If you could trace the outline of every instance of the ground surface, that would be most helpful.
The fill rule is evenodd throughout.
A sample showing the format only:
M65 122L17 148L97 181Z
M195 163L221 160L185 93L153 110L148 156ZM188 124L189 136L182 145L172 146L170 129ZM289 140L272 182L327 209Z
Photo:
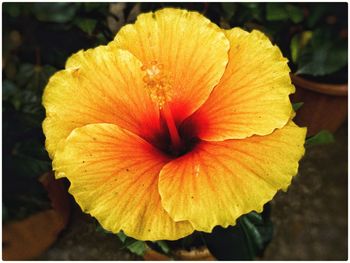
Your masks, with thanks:
M279 192L272 203L272 219L275 225L275 232L273 240L268 247L263 258L265 260L347 260L347 189L348 171L347 157L348 145L347 127L343 126L336 134L336 142L330 145L318 146L308 149L306 155L301 163L299 175L295 178L287 193ZM106 234L96 231L96 223L91 217L82 213L77 206L74 206L71 220L65 231L61 233L56 243L38 259L45 260L125 260L140 259L123 248L116 236Z
M279 192L273 202L272 211L272 219L275 225L275 236L266 251L264 259L269 260L347 260L348 220L347 188L348 184L348 143L347 128L344 127L336 133L336 142L330 145L318 146L308 149L306 155L300 165L299 175L295 178L290 188L287 193Z

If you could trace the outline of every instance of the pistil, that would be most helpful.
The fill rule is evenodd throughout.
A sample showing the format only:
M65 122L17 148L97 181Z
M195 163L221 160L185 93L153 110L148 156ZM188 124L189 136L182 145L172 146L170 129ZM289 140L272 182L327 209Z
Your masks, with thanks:
M170 81L169 77L164 73L163 69L163 65L158 63L157 61L153 61L147 65L143 65L141 69L147 73L143 79L149 92L150 98L156 103L158 107L160 112L160 116L164 119L168 129L170 137L171 143L171 149L174 154L179 154L181 150L182 146L182 142L177 129L175 121L173 115L169 106L169 102L173 95L173 88Z
M177 154L181 151L182 146L182 142L178 132L173 116L169 107L168 103L165 103L163 107L160 110L160 112L163 116L166 122L170 136L172 148L172 149L176 155Z

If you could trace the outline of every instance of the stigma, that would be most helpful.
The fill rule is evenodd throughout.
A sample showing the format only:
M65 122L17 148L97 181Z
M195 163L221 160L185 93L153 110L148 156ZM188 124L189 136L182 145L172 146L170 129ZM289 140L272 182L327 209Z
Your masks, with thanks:
M164 65L156 61L152 61L152 62L148 64L144 64L141 68L142 71L146 71L143 80L151 98L153 102L157 104L160 110L164 108L165 104L171 100L173 96L173 90L171 82L169 77L164 71Z

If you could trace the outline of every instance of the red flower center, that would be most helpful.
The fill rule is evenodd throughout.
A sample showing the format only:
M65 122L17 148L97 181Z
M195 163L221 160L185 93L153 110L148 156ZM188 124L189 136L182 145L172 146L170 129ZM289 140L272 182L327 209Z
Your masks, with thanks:
M178 157L183 155L191 151L198 144L200 140L197 135L196 131L198 128L197 122L189 120L185 121L178 125L175 122L173 116L169 107L166 103L160 111L160 123L162 128L162 132L153 137L154 138L150 143L167 155L174 157Z

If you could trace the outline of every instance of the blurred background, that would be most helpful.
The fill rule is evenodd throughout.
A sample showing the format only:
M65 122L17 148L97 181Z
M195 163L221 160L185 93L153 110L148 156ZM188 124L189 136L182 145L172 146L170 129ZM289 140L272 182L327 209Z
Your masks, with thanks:
M250 31L256 28L266 33L288 59L297 93L291 97L297 112L296 120L298 124L309 128L308 136L314 135L323 130L334 132L334 142L327 133L318 134L318 141L328 142L327 146L309 144L298 175L287 193L278 193L272 204L272 220L275 225L274 237L262 259L269 260L347 260L347 226L348 206L347 202L348 166L347 92L348 84L348 8L347 3L227 3L3 3L2 8L2 157L2 181L3 255L5 259L80 260L125 260L142 258L129 252L116 236L104 232L93 218L82 213L66 190L68 182L64 181L57 184L52 178L51 163L44 146L45 139L41 127L45 114L41 101L43 90L52 73L64 68L66 58L79 50L108 44L123 25L134 22L138 14L168 6L179 7L200 12L221 27L226 29L238 26Z

